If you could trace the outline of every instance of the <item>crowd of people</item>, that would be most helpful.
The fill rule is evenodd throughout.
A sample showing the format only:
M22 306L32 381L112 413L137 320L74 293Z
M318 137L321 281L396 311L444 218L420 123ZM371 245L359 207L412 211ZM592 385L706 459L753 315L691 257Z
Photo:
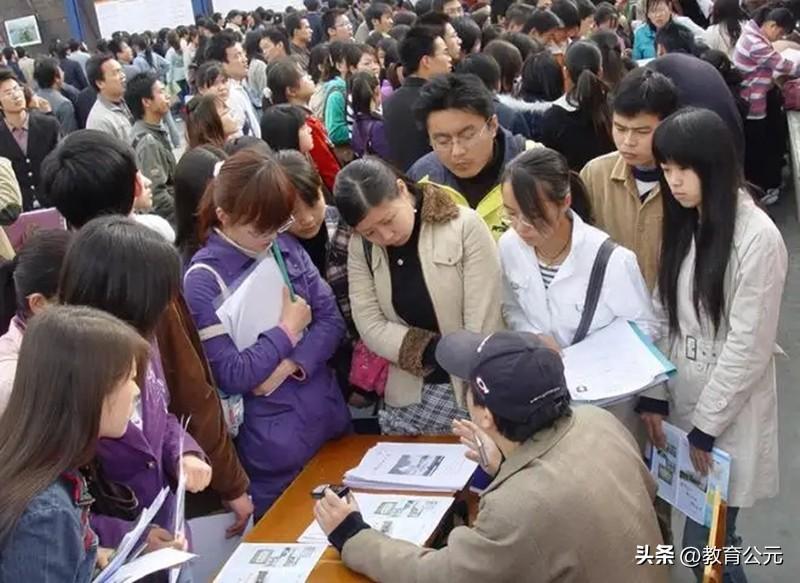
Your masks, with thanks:
M396 541L365 524L354 502L329 494L315 506L316 518L348 566L378 581L667 581L666 565L635 565L636 546L672 544L671 507L658 499L644 457L649 443L664 446L664 420L687 431L695 470L707 475L714 446L732 455L725 545L740 547L739 512L778 492L777 392L773 358L788 259L782 236L763 208L779 200L788 141L783 99L800 67L780 52L793 47L800 5L793 0L639 1L539 0L509 1L379 0L363 6L349 0L304 0L305 8L206 15L173 30L119 32L89 48L81 41L55 42L46 56L6 47L0 69L0 224L12 225L22 213L55 207L69 230L40 230L16 253L0 230L2 330L0 353L0 581L88 581L159 491L185 473L189 516L227 508L235 515L228 537L261 518L324 444L353 431L394 435L457 434L468 447L490 478L474 528L454 528L447 546L435 551ZM570 403L559 352L620 319L635 322L678 368L670 381L604 410ZM174 490L146 535L146 551L191 545L162 526L174 523ZM236 303L248 278L268 278L272 269L281 289L263 291L273 305ZM682 545L704 548L710 530L688 517ZM246 334L229 328L232 308L251 326ZM739 563L726 567L726 581L747 581Z

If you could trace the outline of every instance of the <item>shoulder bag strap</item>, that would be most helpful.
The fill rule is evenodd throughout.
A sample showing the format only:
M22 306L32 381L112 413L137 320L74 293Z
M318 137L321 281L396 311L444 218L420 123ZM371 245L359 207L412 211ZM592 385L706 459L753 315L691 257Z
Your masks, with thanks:
M191 272L201 270L206 271L212 274L216 280L223 298L227 298L229 294L228 288L217 271L207 264L199 263L195 263L184 273L184 283ZM202 342L220 336L228 334L221 322L198 330L198 334Z
M367 239L362 236L361 238L365 259L371 275L374 279L374 275L372 263L372 244Z
M601 244L594 261L586 294L583 311L580 322L573 339L572 344L576 344L584 339L588 333L592 323L604 282L606 270L610 257L617 245L610 237Z

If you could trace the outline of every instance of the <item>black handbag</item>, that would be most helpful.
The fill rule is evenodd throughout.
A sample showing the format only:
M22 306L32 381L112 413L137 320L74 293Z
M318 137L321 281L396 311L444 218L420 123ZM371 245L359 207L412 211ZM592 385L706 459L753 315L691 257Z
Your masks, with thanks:
M91 513L132 521L136 520L139 513L139 504L135 494L128 486L107 480L103 474L99 460L95 459L90 464L80 469L87 483L88 491L94 499L91 509Z

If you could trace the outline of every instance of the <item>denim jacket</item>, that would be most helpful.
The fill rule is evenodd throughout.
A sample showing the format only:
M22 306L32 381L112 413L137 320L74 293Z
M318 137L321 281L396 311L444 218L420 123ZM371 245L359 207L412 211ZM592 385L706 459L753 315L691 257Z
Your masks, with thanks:
M88 525L88 512L92 499L88 495L83 480L76 473L63 475L31 500L0 552L0 583L34 582L41 583L87 583L91 581L96 559L97 538Z

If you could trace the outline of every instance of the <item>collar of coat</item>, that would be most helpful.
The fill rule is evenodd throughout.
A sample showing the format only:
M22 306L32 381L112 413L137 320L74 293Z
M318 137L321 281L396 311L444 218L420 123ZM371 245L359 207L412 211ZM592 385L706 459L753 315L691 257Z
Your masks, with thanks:
M459 214L459 210L457 205L446 191L432 184L420 184L419 186L423 194L423 199L421 211L421 218L423 222L433 224L441 224L449 222L457 218Z
M535 464L537 460L545 455L573 428L577 411L572 408L572 415L559 420L551 427L538 432L534 436L523 443L503 462L497 475L480 496L483 496L496 489L511 476L524 469Z

